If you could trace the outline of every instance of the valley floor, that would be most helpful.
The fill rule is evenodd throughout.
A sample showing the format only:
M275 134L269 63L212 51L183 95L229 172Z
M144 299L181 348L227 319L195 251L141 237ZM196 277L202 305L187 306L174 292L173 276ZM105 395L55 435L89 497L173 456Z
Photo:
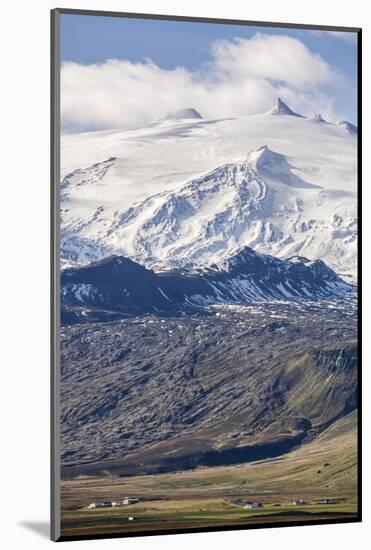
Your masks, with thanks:
M307 304L274 303L255 306L218 306L202 317L165 318L150 316L104 323L87 323L62 327L62 440L61 537L141 533L311 521L357 521L357 322L355 302L322 302ZM88 509L91 502L120 500L126 496L138 498L138 503L116 508ZM261 502L262 509L245 509L243 505L252 501ZM295 506L293 501L305 500L305 505ZM321 504L326 499L335 503Z
M70 537L117 533L128 534L150 531L238 526L276 523L342 520L356 521L357 517L357 456L356 413L353 412L327 429L315 440L284 456L235 466L200 468L194 470L164 474L126 477L104 476L95 477L83 476L62 482L62 537ZM86 507L95 500L112 500L131 494L140 499L139 503L119 508L90 510ZM257 501L263 503L263 508L255 510L242 509L247 501ZM322 499L336 500L337 504L319 504ZM294 506L293 500L305 500L306 505Z

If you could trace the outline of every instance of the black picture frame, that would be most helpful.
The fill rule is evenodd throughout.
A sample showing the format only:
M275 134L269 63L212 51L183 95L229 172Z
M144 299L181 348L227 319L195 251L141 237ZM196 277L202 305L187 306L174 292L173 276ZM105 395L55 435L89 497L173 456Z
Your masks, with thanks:
M311 24L299 24L262 21L151 14L77 9L56 8L51 11L51 140L50 156L51 160L51 233L50 237L51 269L51 291L50 295L51 305L51 372L50 419L51 431L50 435L51 447L51 505L50 509L51 539L57 541L136 537L205 532L212 532L275 528L280 527L362 522L362 516L362 29L357 27L348 27ZM59 446L60 428L59 423L60 409L59 394L60 372L59 352L60 310L60 255L59 251L60 239L59 214L60 200L60 135L61 131L60 102L60 19L63 14L169 21L195 22L262 27L332 31L357 33L357 105L358 127L357 150L357 192L358 232L357 252L358 294L358 421L357 427L358 449L357 481L358 487L358 510L356 518L292 521L281 521L273 523L225 526L204 528L170 529L130 533L113 533L71 537L60 535L60 479Z

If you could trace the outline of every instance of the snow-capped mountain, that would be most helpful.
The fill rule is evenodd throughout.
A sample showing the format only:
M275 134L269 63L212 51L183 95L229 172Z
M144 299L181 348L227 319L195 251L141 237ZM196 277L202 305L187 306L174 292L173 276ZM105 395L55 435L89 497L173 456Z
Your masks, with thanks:
M80 268L67 269L62 272L61 283L62 290L61 295L64 308L64 321L81 321L81 307L87 317L90 308L119 312L126 315L190 313L202 307L218 303L239 304L276 300L305 301L331 297L342 297L351 292L353 287L343 281L320 260L312 262L305 258L295 257L290 260L282 260L255 252L246 246L235 255L228 258L220 265L215 265L199 273L186 273L174 270L161 273L156 273L126 258L118 256L107 258Z
M276 106L267 113L236 119L205 120L196 110L189 108L137 129L94 132L62 136L61 233L61 253L63 265L81 265L115 254L122 255L148 267L159 268L181 267L196 268L222 262L246 245L259 252L285 258L297 255L323 260L340 274L354 275L356 271L357 214L356 207L357 140L348 123L330 124L320 117L306 118L294 112L279 98Z

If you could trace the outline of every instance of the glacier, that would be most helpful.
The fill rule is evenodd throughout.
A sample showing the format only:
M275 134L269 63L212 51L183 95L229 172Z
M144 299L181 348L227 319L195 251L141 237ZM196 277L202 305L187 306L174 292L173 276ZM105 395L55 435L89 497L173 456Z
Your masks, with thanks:
M286 259L295 256L303 256L312 260L322 260L345 279L355 280L357 266L357 128L348 122L329 123L320 116L307 118L294 112L279 98L276 105L266 113L238 118L205 119L194 109L188 108L138 128L67 134L61 136L61 267L81 266L113 254L122 255L155 270L178 268L197 270L220 264L243 247L248 246L258 252Z

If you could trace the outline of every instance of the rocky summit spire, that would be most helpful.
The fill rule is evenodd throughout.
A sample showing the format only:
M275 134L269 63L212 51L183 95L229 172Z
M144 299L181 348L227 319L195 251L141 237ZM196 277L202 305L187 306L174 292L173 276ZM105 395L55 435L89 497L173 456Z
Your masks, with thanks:
M320 122L325 123L327 122L322 116L320 113L318 113L313 116L313 120L316 122Z
M277 101L275 107L274 107L267 113L274 115L283 115L294 116L304 118L299 114L295 112L279 97L278 96Z

